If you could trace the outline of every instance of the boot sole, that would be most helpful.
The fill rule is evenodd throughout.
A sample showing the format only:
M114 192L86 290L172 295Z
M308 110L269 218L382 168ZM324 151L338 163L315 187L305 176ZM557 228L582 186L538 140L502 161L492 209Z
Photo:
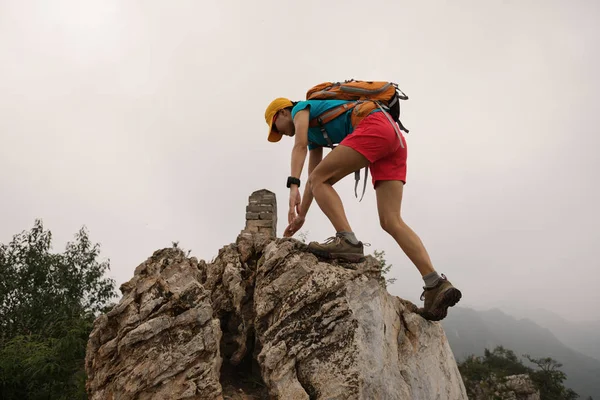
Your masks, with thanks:
M421 314L425 319L432 321L439 321L443 319L447 316L448 308L454 306L461 300L462 294L458 289L452 287L442 294L442 298L437 308L430 312L425 312Z
M365 259L364 255L352 253L329 253L325 251L309 249L310 252L320 257L332 260L337 260L350 262L355 263L364 261Z

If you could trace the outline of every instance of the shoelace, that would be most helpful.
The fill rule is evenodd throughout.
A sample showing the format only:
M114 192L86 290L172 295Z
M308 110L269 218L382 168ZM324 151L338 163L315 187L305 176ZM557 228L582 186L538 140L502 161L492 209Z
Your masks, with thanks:
M323 243L324 244L329 244L335 242L340 242L343 238L339 236L334 236L326 239ZM363 243L363 246L368 247L372 245L369 243Z
M324 244L329 244L334 242L338 242L342 239L339 237L335 236L327 238L324 242Z

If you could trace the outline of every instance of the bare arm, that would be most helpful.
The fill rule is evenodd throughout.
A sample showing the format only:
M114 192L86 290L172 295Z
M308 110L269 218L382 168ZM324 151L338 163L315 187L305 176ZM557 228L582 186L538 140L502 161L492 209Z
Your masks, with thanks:
M303 197L300 209L301 209L300 215L305 218L313 200L313 196L310 177L313 171L316 167L322 160L323 154L323 147L319 147L314 149L309 152L309 160L308 171L309 177L306 183Z
M314 169L322 159L322 148L311 150L309 161L309 178L306 183L302 202L299 190L298 185L291 185L288 218L289 224L284 233L284 237L291 237L301 228L305 221L305 217L312 202L313 198L312 190L310 182L310 176ZM309 110L304 109L298 112L294 117L295 135L295 141L291 157L291 176L299 178L302 172L308 151L308 142Z
M306 159L308 142L309 111L305 109L300 111L296 114L294 119L295 131L295 143L292 150L291 163L291 176L298 178L300 178L301 173Z
M299 179L306 159L308 142L309 110L302 110L297 113L294 118L295 132L295 143L292 150L291 161L291 176ZM298 185L291 184L290 189L290 193L288 219L288 223L292 223L298 214L302 213L301 206L301 198Z

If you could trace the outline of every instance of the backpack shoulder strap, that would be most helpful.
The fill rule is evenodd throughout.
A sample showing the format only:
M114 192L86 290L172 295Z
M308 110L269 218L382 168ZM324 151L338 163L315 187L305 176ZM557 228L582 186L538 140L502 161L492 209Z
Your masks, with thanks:
M348 102L350 103L345 103L326 111L314 118L309 121L309 128L319 127L325 139L328 143L328 147L333 148L335 147L328 134L325 128L325 124L326 124L350 110L351 110L356 106L358 102Z
M353 109L357 104L359 102L349 102L351 103L346 103L326 111L314 118L309 121L309 127L313 127L322 126L326 124L348 111Z

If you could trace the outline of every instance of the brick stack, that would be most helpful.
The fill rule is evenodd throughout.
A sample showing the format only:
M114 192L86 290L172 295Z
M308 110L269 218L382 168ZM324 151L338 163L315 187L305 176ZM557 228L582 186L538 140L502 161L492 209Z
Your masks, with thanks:
M246 225L245 230L247 231L264 233L276 238L277 214L276 197L274 193L265 189L261 189L252 193L249 198L249 203L246 209Z

